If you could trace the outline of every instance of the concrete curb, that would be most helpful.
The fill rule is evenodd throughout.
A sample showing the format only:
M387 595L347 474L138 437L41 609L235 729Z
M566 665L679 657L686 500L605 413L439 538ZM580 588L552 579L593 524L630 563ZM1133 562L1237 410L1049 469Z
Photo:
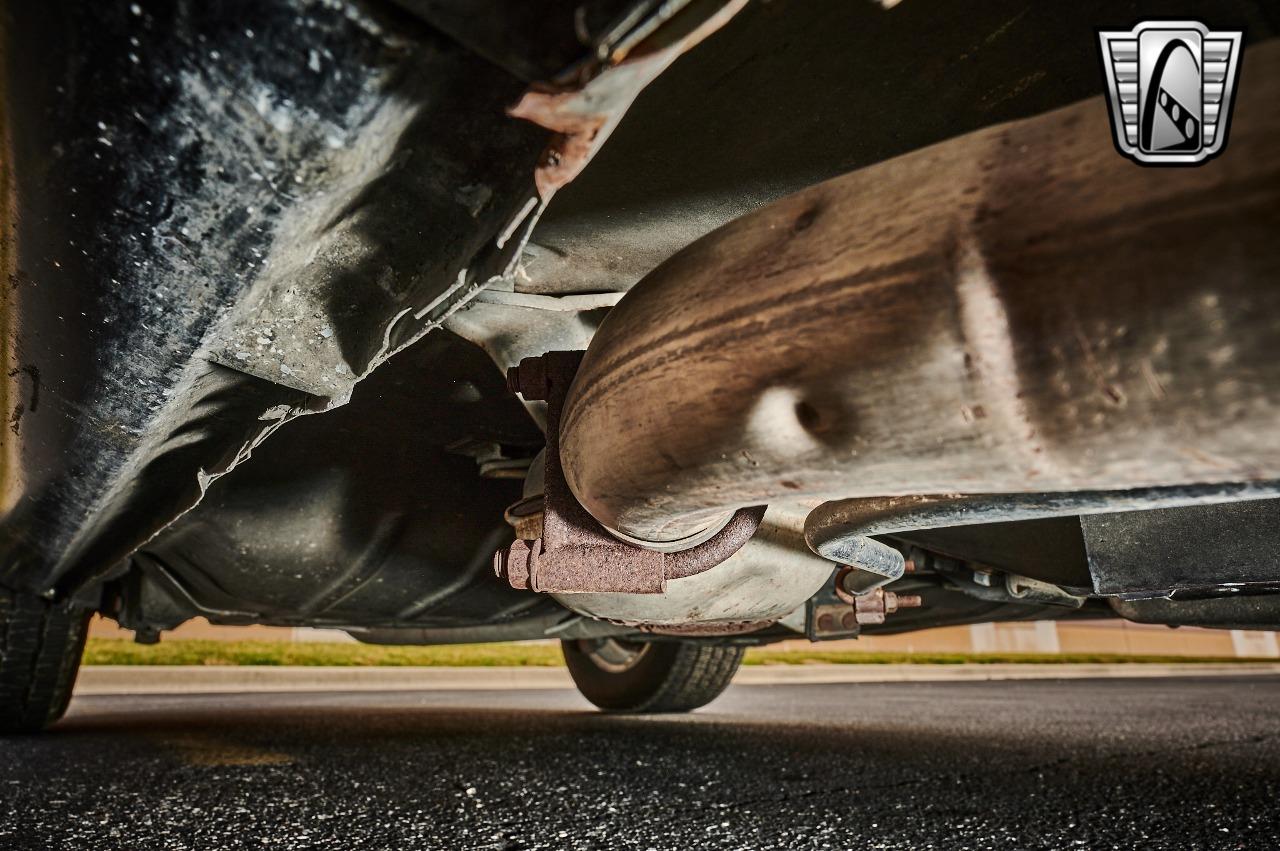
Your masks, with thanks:
M81 668L74 693L80 695L145 693L152 694L260 692L290 692L554 689L574 688L566 669L559 667L490 667L456 668L446 667L264 666L86 666Z
M194 694L198 693L554 689L574 687L566 670L558 667L493 667L471 668L422 667L323 667L85 666L80 672L74 694L82 696L122 694ZM1280 663L1211 664L1207 663L1158 664L1133 663L1129 664L969 664L947 665L826 664L743 666L734 680L735 685L749 686L806 684L1139 678L1280 675Z

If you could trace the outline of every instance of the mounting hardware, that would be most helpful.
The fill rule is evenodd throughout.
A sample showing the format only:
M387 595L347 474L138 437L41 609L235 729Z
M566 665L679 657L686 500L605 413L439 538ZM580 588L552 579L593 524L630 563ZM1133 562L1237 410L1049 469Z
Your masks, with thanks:
M495 573L516 588L559 593L611 592L646 594L664 593L666 580L695 575L719 564L743 546L756 531L764 515L764 506L740 509L713 538L681 552L665 553L624 542L609 534L580 504L565 481L559 448L560 419L564 400L584 353L556 351L534 358L526 358L507 373L508 388L530 400L547 401L547 424L541 537L531 540L520 539L494 555Z

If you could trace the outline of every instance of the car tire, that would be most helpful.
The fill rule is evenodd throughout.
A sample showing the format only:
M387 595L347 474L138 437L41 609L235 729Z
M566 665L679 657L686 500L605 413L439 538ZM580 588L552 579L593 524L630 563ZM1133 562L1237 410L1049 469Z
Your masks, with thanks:
M0 735L39 732L63 716L69 702L83 652L90 612L56 605L33 595L15 592L0 587Z
M567 667L578 689L587 700L605 711L633 713L664 713L687 712L710 703L726 689L741 663L745 648L690 642L633 642L608 638L561 642Z

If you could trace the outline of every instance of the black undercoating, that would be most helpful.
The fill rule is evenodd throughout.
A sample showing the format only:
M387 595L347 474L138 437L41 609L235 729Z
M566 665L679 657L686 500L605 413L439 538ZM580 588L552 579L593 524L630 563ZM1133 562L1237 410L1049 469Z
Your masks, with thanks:
M221 623L398 626L453 626L503 622L561 610L548 597L518 592L492 578L492 552L513 540L512 529L502 520L503 509L521 496L520 480L480 478L474 459L448 449L462 440L485 440L503 446L512 457L531 457L543 438L482 350L441 329L357 386L350 403L327 414L304 417L293 423L289 433L255 448L253 458L214 483L204 501L141 550L138 560L145 573L170 595L177 614L202 614ZM444 400L451 415L439 415Z
M7 5L3 15L5 185L19 214L5 238L4 336L13 367L0 400L11 413L3 438L5 518L0 525L0 579L10 586L93 600L94 581L112 572L133 549L200 498L201 478L229 468L252 442L289 417L342 403L356 378L439 321L467 289L504 269L520 239L495 244L533 194L532 175L547 140L546 130L504 114L526 84L397 8L378 2L327 3L320 0L236 0L230 3L154 2L92 4L57 0Z

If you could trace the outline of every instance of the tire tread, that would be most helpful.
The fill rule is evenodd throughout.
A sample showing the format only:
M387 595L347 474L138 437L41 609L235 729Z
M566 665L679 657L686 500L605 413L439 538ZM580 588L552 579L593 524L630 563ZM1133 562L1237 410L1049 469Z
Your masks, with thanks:
M681 645L668 675L659 689L635 711L649 713L674 712L687 712L710 703L727 688L741 663L746 648L741 647L687 643Z
M37 732L60 718L65 712L72 693L87 633L88 612L53 604L34 596L0 588L0 734Z
M666 713L687 712L706 705L720 695L730 683L741 662L745 649L740 646L724 646L695 641L650 642L641 656L623 670L607 670L593 658L591 649L581 646L587 642L564 640L562 644L566 665L581 694L599 708L609 712L640 713Z

